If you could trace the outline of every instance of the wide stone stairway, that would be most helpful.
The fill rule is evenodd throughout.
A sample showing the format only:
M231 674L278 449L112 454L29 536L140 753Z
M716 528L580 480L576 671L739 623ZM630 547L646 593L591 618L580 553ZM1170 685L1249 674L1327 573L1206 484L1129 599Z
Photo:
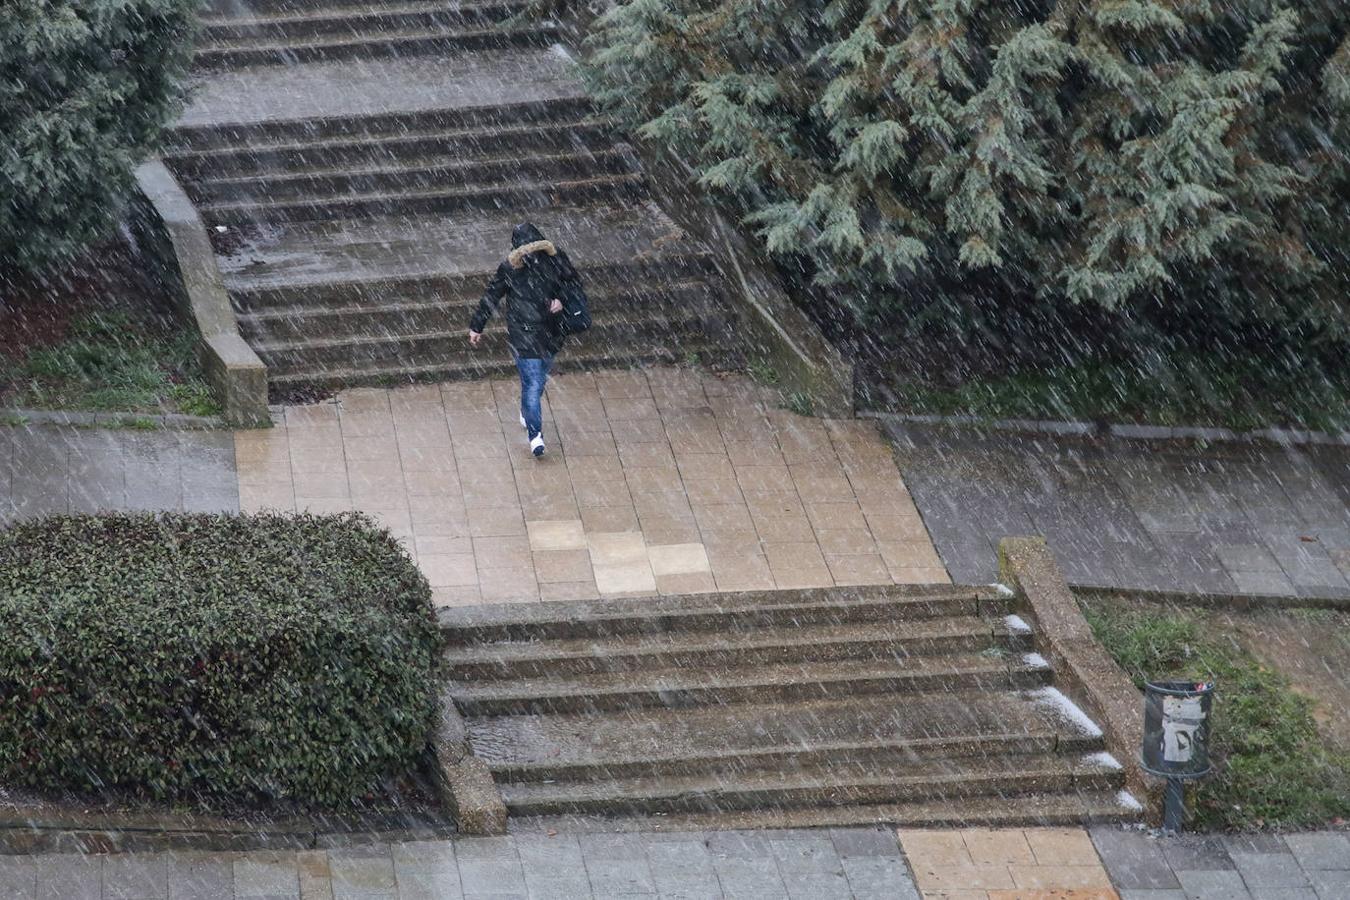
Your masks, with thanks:
M595 328L570 346L564 366L596 369L637 363L735 360L727 330L735 323L709 250L687 237L652 199L638 158L590 104L562 47L558 47L552 22L505 23L523 4L418 2L346 4L332 0L272 0L249 4L217 0L205 22L195 102L177 126L165 158L209 227L242 334L266 364L275 390L477 377L512 369L500 322L476 353L464 341L470 311L508 249L511 225L530 219L573 258L591 296Z
M866 587L653 598L630 601L473 607L441 611L449 691L462 717L470 750L489 765L515 828L527 830L573 827L662 828L777 827L886 821L912 824L1057 823L1134 818L1119 764L1104 752L1101 731L1054 688L1054 673L1034 650L1034 634L994 588L935 586Z

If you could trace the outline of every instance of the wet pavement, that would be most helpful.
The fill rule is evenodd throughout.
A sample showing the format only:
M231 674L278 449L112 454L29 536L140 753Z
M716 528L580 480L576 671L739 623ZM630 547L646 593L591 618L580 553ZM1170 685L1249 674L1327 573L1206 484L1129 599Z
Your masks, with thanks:
M78 428L52 425L0 426L0 521L30 518L47 514L93 512L100 510L165 510L195 512L237 512L238 494L235 471L233 434L222 431L141 431L129 429Z
M957 900L1341 900L1350 895L1350 845L1344 833L1327 831L1287 835L1157 837L1145 832L1106 827L899 831L886 828L621 834L523 834L506 837L363 844L324 850L228 852L146 852L109 855L45 854L0 857L0 895L9 900L174 900L178 898L247 900L484 900L488 898L691 898Z
M893 423L887 424L903 475L946 566L957 583L987 583L997 576L996 544L1002 536L1044 534L1071 584L1196 592L1350 597L1350 448L1325 446L1291 447L1250 444L1212 444L996 434Z

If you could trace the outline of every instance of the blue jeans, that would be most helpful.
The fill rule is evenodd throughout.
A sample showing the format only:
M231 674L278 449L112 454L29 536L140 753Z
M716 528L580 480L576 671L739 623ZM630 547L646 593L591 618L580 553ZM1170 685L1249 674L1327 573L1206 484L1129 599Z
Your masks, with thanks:
M524 358L517 356L515 360L521 381L521 413L525 420L528 436L532 439L541 433L542 427L541 399L552 363L554 358Z

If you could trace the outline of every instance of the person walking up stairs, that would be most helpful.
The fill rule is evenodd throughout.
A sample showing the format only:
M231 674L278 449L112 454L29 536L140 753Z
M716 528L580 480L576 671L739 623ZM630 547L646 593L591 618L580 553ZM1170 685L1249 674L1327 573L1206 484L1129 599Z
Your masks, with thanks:
M535 225L527 222L515 226L512 233L512 250L493 275L471 319L468 338L472 347L478 347L487 323L505 301L509 345L521 380L521 421L534 457L544 456L541 400L550 369L568 334L588 326L589 319L579 277L565 253L554 246Z

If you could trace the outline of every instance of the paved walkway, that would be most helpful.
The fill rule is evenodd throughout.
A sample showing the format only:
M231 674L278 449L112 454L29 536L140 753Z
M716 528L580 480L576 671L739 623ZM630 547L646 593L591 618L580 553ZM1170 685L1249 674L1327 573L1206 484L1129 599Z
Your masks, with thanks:
M1046 535L1070 581L1087 585L1190 591L1318 596L1350 596L1350 449L1327 447L1281 448L1267 445L1217 444L1199 448L1193 444L992 434L891 424L901 470L945 564L957 582L980 583L995 579L997 539L1010 534Z
M40 425L0 426L0 522L57 513L91 512L106 509L201 511L237 511L238 503L232 435L226 432L147 432Z
M104 855L48 854L0 857L0 897L12 900L458 900L521 898L739 898L809 900L1166 900L1340 900L1350 896L1350 845L1344 833L1162 838L1116 828L899 831L879 827L823 830L639 834L556 834L359 845L316 851L186 852Z
M551 381L546 400L548 455L541 461L528 456L519 418L516 380L345 391L333 402L281 410L275 429L238 434L236 445L241 508L331 512L356 508L374 516L403 540L429 578L438 604L594 598L598 596L949 581L880 434L871 423L804 418L775 408L776 396L742 377L723 378L675 368L563 375Z

